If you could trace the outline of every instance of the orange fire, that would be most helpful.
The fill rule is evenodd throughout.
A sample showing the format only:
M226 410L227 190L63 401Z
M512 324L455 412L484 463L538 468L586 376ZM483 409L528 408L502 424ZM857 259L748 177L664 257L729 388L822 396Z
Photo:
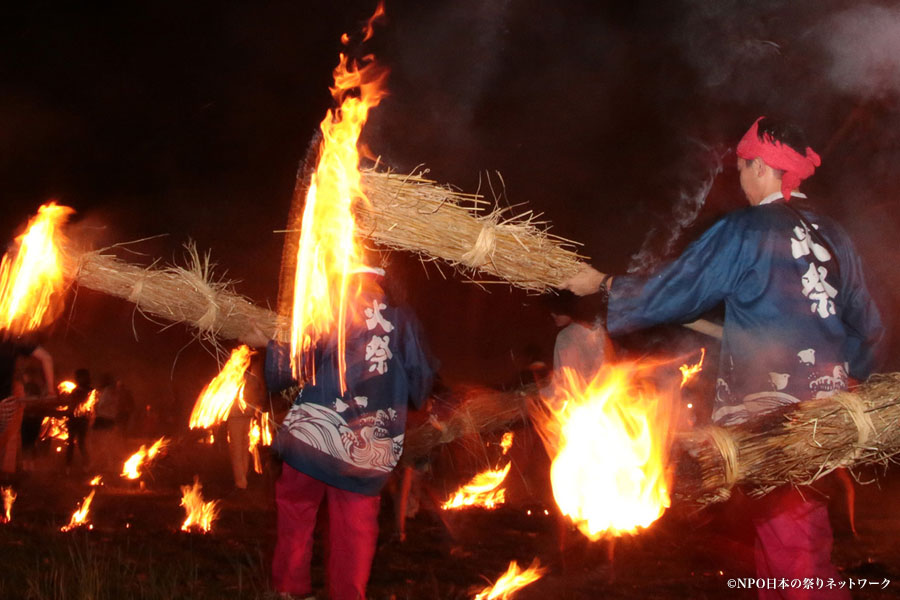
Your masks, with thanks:
M91 390L86 400L76 407L73 412L73 416L77 417L82 416L87 416L92 413L99 398L98 390Z
M68 381L63 381L58 384L57 389L59 394L68 394L75 390L77 386L74 382L66 380Z
M64 441L68 439L67 422L67 417L55 417L47 416L42 419L39 439L56 439L60 441Z
M249 449L254 461L254 471L261 475L263 471L258 446L270 446L272 443L272 435L269 420L268 413L262 412L259 418L252 418L249 436Z
M164 436L158 440L148 449L143 445L140 446L139 450L130 457L124 464L121 476L131 480L134 480L140 477L142 468L146 468L149 464L168 444L168 441Z
M458 490L445 502L440 507L445 510L450 510L476 506L492 509L505 502L505 489L500 487L510 470L511 463L507 463L504 468L495 470L487 470L477 474L467 483Z
M227 419L235 400L237 399L242 410L246 408L243 398L244 379L245 373L250 364L252 352L246 345L241 345L233 351L229 359L221 371L203 390L197 400L191 414L189 426L191 429L208 428L223 422Z
M530 567L520 571L516 561L512 561L509 566L507 571L502 575L492 587L486 588L476 595L473 600L511 600L517 591L539 579L544 575L546 569L540 567L539 562L536 558Z
M60 228L74 211L70 208L51 202L40 207L37 214L29 223L26 231L15 239L15 249L4 255L0 264L0 328L9 334L17 336L38 329L52 321L59 313L61 306L58 296L64 285Z
M88 484L92 487L96 487L102 485L102 475L98 475L91 479L90 483Z
M185 509L186 513L186 519L180 528L184 531L189 531L193 529L198 529L204 533L209 532L218 512L215 501L204 502L201 492L202 487L197 477L195 477L193 486L180 486L183 496L181 504Z
M617 536L649 527L670 506L668 458L671 414L670 406L640 376L643 369L634 363L605 367L588 383L571 369L563 369L561 383L556 387L553 405L540 417L536 417L536 424L552 460L551 480L554 497L562 513L570 517L582 533L592 540L608 535Z
M2 493L4 513L0 521L1 522L7 523L11 521L11 510L17 495L12 487L2 487L0 490Z
M514 435L512 432L505 432L502 437L500 445L502 450L502 454L506 455L513 443Z
M364 266L363 251L356 237L356 227L352 211L355 203L367 201L360 184L358 140L370 109L377 106L386 93L384 82L388 70L376 66L371 56L364 58L364 64L355 63L341 52L339 64L334 71L334 85L330 91L339 108L328 111L320 126L323 138L319 151L318 163L305 199L297 258L293 296L291 345L293 373L300 381L316 379L310 353L317 342L333 335L337 337L340 380L341 390L345 389L345 346L346 316L349 308L355 305L357 292L350 288L350 275L359 267ZM367 26L366 35L369 35L376 12Z
M64 532L69 531L77 527L83 526L85 524L89 508L95 494L95 490L92 490L82 503L79 509L74 512L68 525L62 527L60 530Z
M705 348L701 348L701 355L699 361L695 364L690 366L686 364L678 367L682 374L682 379L681 386L682 388L701 371L705 357Z

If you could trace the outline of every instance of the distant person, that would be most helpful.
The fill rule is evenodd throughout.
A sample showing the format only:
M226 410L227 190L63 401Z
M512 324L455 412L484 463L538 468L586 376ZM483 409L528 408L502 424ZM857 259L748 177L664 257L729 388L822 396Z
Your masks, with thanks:
M68 436L66 454L66 468L67 474L72 467L76 445L80 453L83 471L91 468L90 454L88 446L89 431L94 417L93 407L89 407L89 398L94 390L91 384L90 372L85 367L75 371L75 382L76 386L73 391L66 395L67 409L66 413Z
M347 315L345 392L340 389L338 365L338 340L334 337L315 348L315 381L306 382L277 433L274 447L284 461L281 475L276 484L277 538L271 573L275 590L302 598L312 597L310 570L317 510L324 499L328 504L329 535L328 582L331 600L357 600L364 598L378 535L378 517L381 491L402 453L408 403L421 406L429 393L434 372L423 344L418 323L412 313L391 304L386 298L380 281L385 273L380 269L366 269L352 276L352 285L360 285L361 301L357 313ZM270 341L266 356L266 380L273 392L293 384L288 349ZM266 338L257 332L243 340L250 345L265 345Z
M250 431L253 418L260 413L265 404L267 394L260 361L258 355L252 357L250 366L245 374L245 381L242 393L244 408L241 408L241 404L235 400L227 420L228 442L234 480L235 488L239 490L246 490L248 486L248 476L250 461Z
M54 389L54 369L52 355L41 346L18 338L4 337L0 336L0 470L9 473L15 472L18 453L23 437L28 441L29 446L33 446L32 425L33 419L27 420L24 416L24 405L17 399L13 398L13 383L17 358L31 356L40 362L46 387L52 394ZM25 466L30 468L32 459L30 452ZM29 386L29 390L34 390L35 386ZM24 382L22 392L25 393Z

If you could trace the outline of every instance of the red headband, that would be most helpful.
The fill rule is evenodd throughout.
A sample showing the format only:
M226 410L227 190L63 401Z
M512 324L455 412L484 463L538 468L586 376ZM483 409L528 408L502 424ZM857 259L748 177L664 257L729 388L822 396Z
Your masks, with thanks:
M804 156L792 148L772 138L770 134L766 133L761 141L758 132L758 124L763 117L759 117L737 145L736 152L739 157L749 161L759 157L772 168L784 171L782 182L782 195L786 201L790 199L792 191L798 188L801 182L813 174L816 167L821 165L821 159L815 151L807 147Z

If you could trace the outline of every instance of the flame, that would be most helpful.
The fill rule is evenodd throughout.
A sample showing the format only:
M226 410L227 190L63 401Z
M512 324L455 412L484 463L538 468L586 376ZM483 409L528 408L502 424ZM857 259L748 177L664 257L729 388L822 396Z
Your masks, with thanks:
M213 520L217 517L216 501L204 502L201 492L202 487L197 477L195 477L193 486L180 486L183 496L181 504L185 509L187 517L181 528L184 532L193 529L198 529L205 533L210 531Z
M440 507L445 510L457 509L472 506L480 506L488 509L492 509L505 502L505 489L499 487L503 482L511 467L511 463L507 463L505 467L501 469L484 471L475 475L470 482L464 485L458 490L445 502Z
M513 443L514 435L512 432L505 432L502 437L500 445L502 450L502 454L506 455Z
M535 559L529 568L520 571L516 561L512 561L509 566L507 571L499 577L496 583L492 587L486 588L476 595L473 600L509 600L514 596L515 592L541 578L547 570L545 568L541 568L537 559Z
M102 476L100 475L96 475L89 483L90 487L94 487L102 485Z
M68 525L62 527L60 531L66 532L76 527L79 527L85 524L89 508L95 494L95 490L92 490L82 503L79 509L74 512Z
M260 445L269 447L272 443L272 435L269 423L268 413L263 412L258 419L252 418L249 436L249 449L254 461L254 469L257 474L263 474L262 466L258 448Z
M74 209L51 202L40 207L36 216L30 220L26 231L15 239L15 249L4 255L0 264L0 328L13 335L18 336L47 324L57 316L62 308L57 296L64 284L62 264L62 235L59 230Z
M68 381L63 381L58 384L57 389L59 394L68 394L72 392L78 386L74 382L66 380Z
M92 413L99 397L97 390L91 390L86 400L76 407L73 412L73 416L86 416Z
M682 379L681 386L682 388L698 374L702 370L702 366L705 358L705 348L701 348L701 355L699 360L696 364L689 366L686 364L678 367L682 374Z
M68 439L67 422L67 417L57 417L47 416L42 419L39 439L56 439L60 441L64 441Z
M0 488L0 493L2 493L4 512L4 514L0 522L7 523L11 521L11 510L17 495L11 486Z
M592 540L608 535L617 536L649 527L670 506L668 459L671 414L667 403L639 377L643 368L633 363L605 367L587 384L574 370L564 368L553 399L555 405L535 419L538 430L552 459L551 480L554 497L562 513L570 517L582 533Z
M149 464L168 444L168 441L164 436L158 440L148 449L143 445L140 446L139 450L126 460L124 464L121 476L131 480L135 480L141 476L141 468L146 468Z
M202 428L209 428L226 420L237 398L242 410L247 407L243 400L244 375L250 364L251 352L250 348L245 345L241 345L233 351L229 359L218 375L203 389L194 406L190 419L189 427L193 429Z
M360 185L358 140L370 109L376 107L386 92L383 83L388 71L376 66L371 56L365 58L365 64L359 64L341 53L339 63L334 72L334 84L331 93L339 108L328 111L320 126L323 137L317 165L306 197L302 218L293 295L291 345L291 362L294 375L300 381L316 379L310 352L318 342L336 335L341 391L345 390L345 339L347 310L356 302L356 292L351 290L350 276L356 268L364 265L362 249L355 237L356 227L352 212L355 203L367 201ZM380 5L369 23L366 35L370 35L371 23L382 9Z

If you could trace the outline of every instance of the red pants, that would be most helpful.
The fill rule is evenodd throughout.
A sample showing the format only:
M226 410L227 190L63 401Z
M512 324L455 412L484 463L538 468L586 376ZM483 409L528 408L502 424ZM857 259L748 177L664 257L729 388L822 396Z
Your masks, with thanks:
M849 591L836 587L841 578L831 561L833 535L826 505L811 498L808 491L806 501L795 489L775 490L754 507L754 524L756 533L755 554L757 578L793 581L811 578L817 583L810 589L759 589L760 600L788 599L793 600L810 600L820 598L836 599L849 598ZM831 590L827 586L829 580L836 585ZM824 585L818 590L821 581Z
M302 596L311 594L310 564L312 556L313 536L318 508L324 495L328 501L329 545L327 571L329 592L331 600L360 600L365 598L365 591L377 542L380 497L363 495L333 487L306 475L284 464L275 492L277 508L277 537L272 568L273 585L277 591Z

